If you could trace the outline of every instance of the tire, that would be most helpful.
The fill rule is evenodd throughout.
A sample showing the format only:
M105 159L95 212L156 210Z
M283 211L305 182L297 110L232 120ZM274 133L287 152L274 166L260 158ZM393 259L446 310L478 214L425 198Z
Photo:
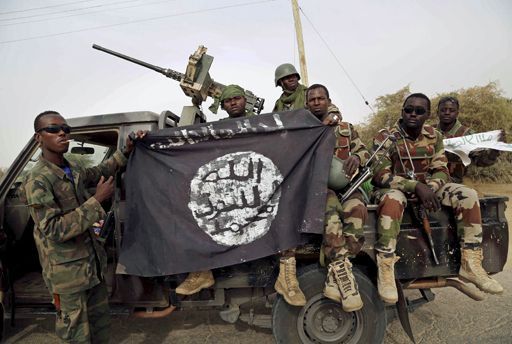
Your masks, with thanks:
M384 304L380 299L374 285L361 271L354 267L353 271L355 276L364 305L361 310L349 313L343 311L341 305L323 296L323 290L327 271L315 264L306 267L299 272L298 280L307 300L307 304L302 307L289 306L281 296L277 297L274 303L272 313L272 322L273 334L276 342L285 344L300 343L308 344L313 343L345 343L350 344L361 343L381 343L384 337L387 323Z

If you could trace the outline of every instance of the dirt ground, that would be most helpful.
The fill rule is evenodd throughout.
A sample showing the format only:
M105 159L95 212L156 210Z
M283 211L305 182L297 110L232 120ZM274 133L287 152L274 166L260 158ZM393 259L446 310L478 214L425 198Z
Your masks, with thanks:
M505 287L505 294L498 296L488 296L484 301L476 302L457 291L450 288L435 290L436 300L417 309L410 315L413 332L417 343L429 344L454 343L512 343L512 259L509 259L503 272L494 276ZM228 324L221 320L217 312L211 311L182 311L171 314L168 318L155 320L147 319L132 319L125 316L113 316L112 343L174 343L178 344L213 343L273 343L271 330L251 327L239 321L235 324ZM53 333L53 315L29 319L19 319L14 328L7 328L5 343L60 343ZM384 343L389 344L411 343L397 319L389 320ZM512 198L512 185L472 184L482 194L493 194L506 195ZM512 224L512 202L508 202L508 208L506 214L509 224ZM512 235L510 237L510 247L512 247Z

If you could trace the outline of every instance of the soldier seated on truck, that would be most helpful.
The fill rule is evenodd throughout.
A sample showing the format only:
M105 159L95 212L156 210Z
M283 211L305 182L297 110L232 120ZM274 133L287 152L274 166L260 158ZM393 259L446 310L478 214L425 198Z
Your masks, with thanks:
M433 126L442 133L444 138L451 138L475 134L475 132L470 128L464 125L458 120L459 108L459 101L454 97L442 97L439 102L437 111L438 123ZM466 173L466 168L458 155L450 152L446 152L446 156L448 160L448 167L451 178L453 182L459 183L463 183L463 178ZM486 149L485 150L475 151L471 152L469 155L471 162L480 167L486 167L495 163L500 154L498 150Z
M254 112L245 110L246 102L245 92L243 88L237 85L229 85L224 88L219 100L220 102L221 108L227 112L230 118L236 118L254 116ZM203 271L191 272L187 277L176 289L176 294L187 295L191 295L196 293L205 288L208 288L214 285L215 281L211 270Z
M396 245L404 210L407 203L407 197L417 196L420 205L427 211L438 211L442 205L453 209L457 224L457 231L461 247L461 264L458 276L463 280L471 282L484 292L498 294L503 292L503 287L486 273L482 266L482 222L479 201L476 191L460 184L450 183L446 157L444 153L443 136L431 126L423 124L430 115L431 104L429 98L421 93L413 93L406 98L401 113L401 118L393 127L381 130L373 141L375 148L391 134L396 138L396 148L388 155L384 155L382 160L375 170L372 182L377 188L375 196L378 206L378 241L375 247L377 251L378 281L378 291L382 300L389 303L396 303L398 299L394 271L395 262L400 258L395 255Z
M362 247L363 235L363 227L367 217L367 209L362 196L359 192L353 193L345 203L341 204L335 192L328 190L325 218L325 227L323 247L326 256L330 262L324 289L324 296L342 304L343 310L347 312L357 311L364 306L352 270L352 265L349 258L355 256ZM306 90L306 104L308 109L325 124L334 124L334 133L338 142L333 154L344 161L344 170L339 172L350 176L369 159L369 154L356 132L350 123L343 122L340 115L329 114L328 110L331 104L327 87L316 83ZM276 291L290 304L298 306L305 305L306 299L299 286L296 276L295 250L291 249L284 252L280 260L280 271L275 286Z
M274 82L276 87L279 86L282 88L283 92L280 97L276 101L273 111L286 111L297 110L307 108L306 93L308 87L298 82L301 78L293 64L285 63L280 65L276 68ZM341 113L337 106L332 103L331 102L327 109L329 117L324 120L325 124L336 124L335 121L330 121L331 117L339 116L341 119Z

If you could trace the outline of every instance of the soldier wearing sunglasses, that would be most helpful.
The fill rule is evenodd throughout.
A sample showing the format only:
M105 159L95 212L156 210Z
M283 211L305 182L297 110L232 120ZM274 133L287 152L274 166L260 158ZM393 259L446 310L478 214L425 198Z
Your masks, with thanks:
M110 318L105 280L106 266L106 253L96 237L93 226L106 216L100 203L112 197L114 189L113 174L127 163L127 158L134 146L133 141L127 137L125 152L116 151L112 157L99 165L91 168L83 168L67 161L63 156L68 150L71 129L61 115L54 111L47 111L38 115L34 121L35 139L39 144L42 151L42 156L30 172L25 183L25 190L31 216L34 221L34 237L42 268L44 281L52 296L57 311L56 334L65 341L84 343L105 343L109 342ZM96 185L95 195L88 194L87 188ZM136 134L139 139L146 134L141 131Z
M416 197L421 205L428 211L438 211L442 205L452 208L457 222L457 232L461 246L461 266L459 272L460 277L474 284L484 292L495 294L503 292L503 287L488 275L482 266L482 225L480 209L477 192L463 185L449 182L450 178L443 143L443 135L431 126L424 124L430 113L431 104L428 97L420 93L409 95L402 106L401 118L393 127L381 130L373 141L375 148L391 134L396 138L396 146L389 155L384 156L382 161L376 169L372 181L376 187L375 200L379 207L378 228L378 241L375 247L377 251L378 279L378 291L382 300L389 303L396 303L398 299L394 273L394 264L400 258L395 255L396 244L405 207L408 199ZM388 139L388 145L393 143Z

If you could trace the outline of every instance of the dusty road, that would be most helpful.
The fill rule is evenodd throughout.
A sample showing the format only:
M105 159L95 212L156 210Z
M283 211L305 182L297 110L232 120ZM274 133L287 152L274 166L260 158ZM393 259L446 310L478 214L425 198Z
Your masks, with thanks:
M507 290L502 296L489 296L486 300L479 302L471 300L457 291L444 288L436 292L436 301L423 306L411 314L411 322L417 343L429 344L478 343L512 343L512 268L496 276ZM167 318L158 320L142 319L135 320L120 316L113 317L112 342L132 344L157 343L192 344L199 343L237 343L256 344L274 343L270 330L252 328L240 322L234 325L227 324L221 320L216 312L208 311L194 312L183 311L174 313ZM53 333L53 316L34 319L19 319L14 329L8 329L6 343L29 343L33 344L48 343L60 343ZM390 320L384 343L389 344L411 343L403 331L398 320Z
M504 272L494 276L505 286L505 293L500 296L487 296L486 300L477 303L457 291L446 288L434 291L436 295L436 300L418 309L411 314L411 322L417 343L430 344L447 343L512 343L512 259L509 259ZM143 319L131 319L124 316L115 316L113 320L112 343L184 343L254 343L261 344L274 342L270 330L250 327L241 322L231 325L222 321L215 311L182 311L174 313L166 319L153 320ZM60 343L53 333L53 315L34 319L19 319L15 328L7 328L5 343ZM389 321L384 344L410 343L396 318ZM512 198L512 185L474 185L481 193L505 194ZM512 204L509 204L507 211L508 222L512 225Z

